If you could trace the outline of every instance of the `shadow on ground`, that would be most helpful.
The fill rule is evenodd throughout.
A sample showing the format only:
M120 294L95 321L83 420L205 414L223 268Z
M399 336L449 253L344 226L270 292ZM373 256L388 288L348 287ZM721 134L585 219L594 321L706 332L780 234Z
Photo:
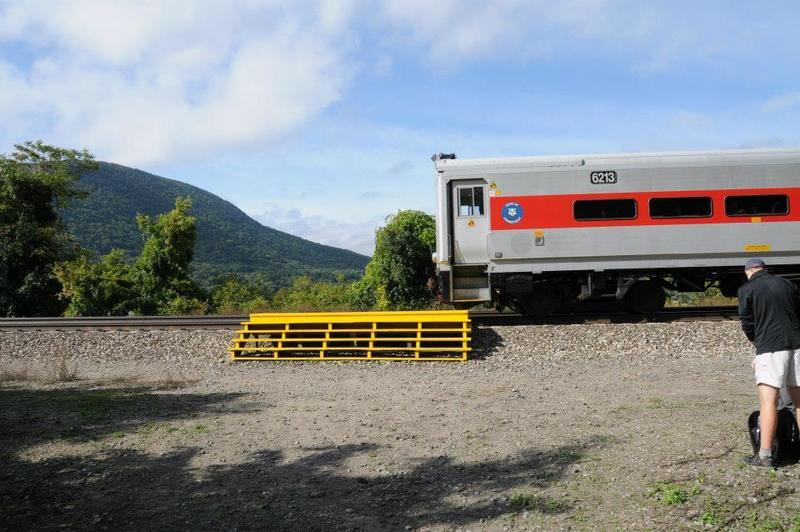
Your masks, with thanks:
M96 440L115 433L129 433L153 423L187 419L203 414L219 412L247 412L253 407L239 401L244 394L198 394L170 391L165 392L153 387L100 387L85 385L76 385L54 388L16 386L2 385L0 389L0 456L15 453L23 449L54 440L78 443Z
M348 462L354 458L392 452L372 444L300 449L300 457L288 458L281 450L267 449L244 456L225 456L239 463L198 467L196 459L203 450L193 447L175 448L164 454L145 453L135 449L111 449L37 460L5 449L0 478L0 529L59 529L170 530L191 528L236 530L267 529L272 530L391 529L446 523L456 527L527 508L530 512L561 513L572 510L568 501L543 498L537 492L564 477L574 463L607 444L602 438L541 450L529 449L512 458L461 464L446 456L426 458L403 473L379 476L361 476L348 472ZM180 419L198 412L210 413L239 398L234 395L155 394L142 389L112 390L100 400L92 395L97 391L0 389L0 408L29 401L28 418L17 417L2 438L4 444L22 438L16 449L58 438L82 441L126 429L151 419ZM43 419L63 414L99 412L96 403L107 405L109 417L99 416L79 429L60 429L44 434ZM517 508L500 502L498 496L520 491ZM28 423L39 424L39 437L27 427Z
M473 333L472 350L468 357L473 360L483 360L494 355L502 349L504 345L504 340L492 327L482 327L474 326Z

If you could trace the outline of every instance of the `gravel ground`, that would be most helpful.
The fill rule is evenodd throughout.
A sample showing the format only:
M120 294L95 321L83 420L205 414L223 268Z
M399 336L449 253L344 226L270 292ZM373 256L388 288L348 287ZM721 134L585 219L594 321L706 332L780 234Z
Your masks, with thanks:
M185 529L356 530L695 529L710 528L800 530L799 466L791 464L774 472L745 469L738 462L749 449L744 420L757 404L749 364L753 352L736 322L488 327L476 329L473 359L465 363L326 362L229 362L225 350L233 331L92 331L0 332L0 454L0 529Z

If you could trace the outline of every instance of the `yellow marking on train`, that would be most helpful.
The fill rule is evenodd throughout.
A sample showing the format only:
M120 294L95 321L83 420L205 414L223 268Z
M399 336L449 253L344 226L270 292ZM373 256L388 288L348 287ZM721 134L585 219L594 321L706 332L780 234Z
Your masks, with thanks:
M469 219L468 223L466 224L470 227L474 227L475 226L475 222L474 219Z
M771 251L771 245L767 244L751 244L744 246L744 251L753 252L766 252Z
M762 217L751 217L750 221L753 223L757 223L762 222Z
M537 238L541 238L544 237L544 231L540 230L535 230L534 232L534 236Z

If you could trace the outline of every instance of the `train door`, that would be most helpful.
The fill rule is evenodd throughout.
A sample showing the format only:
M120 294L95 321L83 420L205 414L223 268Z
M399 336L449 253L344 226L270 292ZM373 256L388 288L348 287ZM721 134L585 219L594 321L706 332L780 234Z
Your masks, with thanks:
M453 240L453 259L455 264L487 264L489 260L487 246L489 230L489 218L487 210L488 202L487 184L485 180L459 180L452 183L453 202L454 210L452 214Z

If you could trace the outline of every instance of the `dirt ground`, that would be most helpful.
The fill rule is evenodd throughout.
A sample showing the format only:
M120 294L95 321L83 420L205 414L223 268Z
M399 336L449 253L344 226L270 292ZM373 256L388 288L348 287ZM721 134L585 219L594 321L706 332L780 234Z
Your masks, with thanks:
M117 370L80 367L75 382L45 383L41 373L6 373L0 386L0 529L201 530L539 530L688 529L800 530L800 465L789 465L776 471L752 470L739 463L749 449L745 418L757 406L748 359L665 357L642 365L622 358L572 360L550 365L505 366L484 359L463 363L225 363L218 372L178 376L169 363L152 361L154 378L133 375L122 365Z

